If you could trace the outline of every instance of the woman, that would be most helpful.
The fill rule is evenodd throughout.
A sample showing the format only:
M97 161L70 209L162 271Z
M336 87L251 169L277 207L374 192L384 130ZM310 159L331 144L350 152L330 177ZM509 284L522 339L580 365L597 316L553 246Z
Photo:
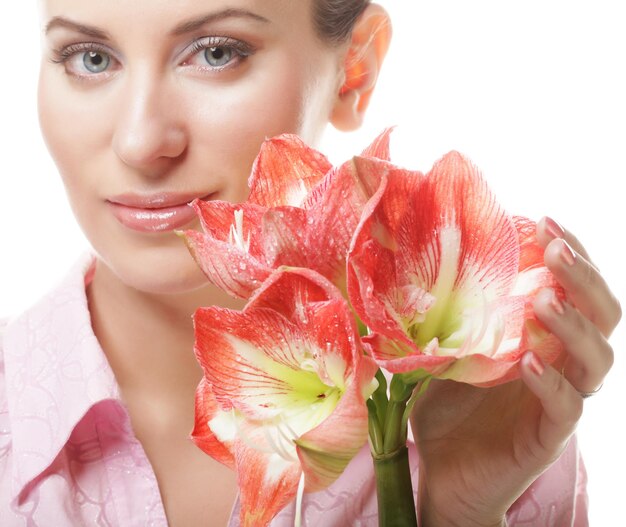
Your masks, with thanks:
M1 516L7 525L119 524L226 525L237 492L233 474L198 451L187 439L193 420L193 394L201 374L192 354L193 334L189 315L200 305L238 306L236 302L209 286L172 230L191 223L186 204L194 198L244 200L249 167L264 137L292 131L314 144L328 121L343 130L359 126L378 76L390 37L387 16L381 8L356 1L206 1L85 3L74 0L42 1L45 48L40 80L40 116L44 136L63 179L76 216L98 256L80 265L57 292L5 327L5 430L0 473ZM612 352L605 339L619 320L619 307L577 240L547 219L537 231L549 266L569 292L574 306L557 304L549 290L537 300L537 315L565 343L569 356L563 375L531 360L523 361L521 382L486 392L437 386L438 408L448 408L447 423L474 415L492 426L478 430L460 424L455 434L473 454L456 459L457 448L448 431L433 427L439 413L430 404L419 407L413 419L435 435L417 440L422 465L430 468L422 477L421 512L426 525L500 525L508 510L531 502L528 494L513 504L548 466L554 464L536 484L546 516L554 505L561 518L573 518L578 489L566 482L547 496L545 482L561 471L575 479L577 457L573 441L567 444L582 409L581 393L597 390L612 362ZM340 489L352 497L337 514L337 525L368 520L368 489L354 490L361 463L343 476ZM490 422L491 408L505 397L519 401L518 411L503 421ZM528 438L527 450L512 455L511 428ZM594 276L592 289L577 286L585 275ZM457 399L471 402L455 413ZM578 522L584 512L584 501L578 500ZM330 510L320 524L329 525Z

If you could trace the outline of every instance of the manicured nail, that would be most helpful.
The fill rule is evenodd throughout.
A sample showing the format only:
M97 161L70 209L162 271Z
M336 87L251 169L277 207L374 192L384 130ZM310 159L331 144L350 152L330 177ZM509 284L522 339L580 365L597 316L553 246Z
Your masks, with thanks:
M565 234L564 228L556 221L549 217L545 217L545 228L547 233L553 238L564 238Z
M562 259L568 266L573 266L575 262L576 256L575 252L573 250L565 240L562 240L562 247L560 253Z
M544 365L541 361L533 352L529 352L529 357L528 361L531 369L537 376L541 376L545 369Z
M565 312L565 308L563 302L558 297L554 291L552 294L552 298L550 302L550 304L554 311L559 315L563 315Z

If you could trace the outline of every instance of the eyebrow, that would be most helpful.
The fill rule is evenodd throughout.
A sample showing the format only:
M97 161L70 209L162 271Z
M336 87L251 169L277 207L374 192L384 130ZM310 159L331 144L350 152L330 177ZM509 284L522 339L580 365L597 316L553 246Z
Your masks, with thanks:
M243 9L227 9L216 13L212 13L184 22L176 27L171 34L174 36L179 36L196 30L206 24L230 18L240 18L247 19L266 24L270 22L268 19L250 11Z
M230 18L240 18L247 19L262 23L269 23L268 19L250 11L242 9L226 9L221 11L198 17L184 22L175 27L171 33L174 36L180 36L194 31L206 24ZM78 23L64 17L54 16L48 23L45 28L45 34L56 28L64 28L76 31L91 37L106 40L110 40L109 35L104 31L96 27Z
M52 30L56 28L64 28L76 31L91 37L102 39L109 39L109 35L105 32L95 27L78 23L64 17L54 16L48 23L45 28L45 34L48 34Z

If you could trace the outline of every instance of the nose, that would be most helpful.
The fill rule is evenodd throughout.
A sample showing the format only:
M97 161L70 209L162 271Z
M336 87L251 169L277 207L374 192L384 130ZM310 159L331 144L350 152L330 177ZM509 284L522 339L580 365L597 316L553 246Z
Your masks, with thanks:
M138 170L147 175L158 176L173 162L181 157L187 149L188 139L180 109L176 107L176 97L169 94L165 81L156 74L145 73L134 77L129 75L124 94L121 98L121 106L115 126L113 138L113 148L117 155L125 164Z

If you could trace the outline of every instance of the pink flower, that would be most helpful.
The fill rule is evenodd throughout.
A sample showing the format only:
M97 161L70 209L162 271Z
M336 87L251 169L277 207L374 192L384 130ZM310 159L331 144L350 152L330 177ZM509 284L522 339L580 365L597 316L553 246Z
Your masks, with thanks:
M385 163L379 160L389 158L388 141L390 130L386 130L360 156L334 169L322 154L308 147L294 135L283 135L265 142L255 162L249 182L250 196L246 203L236 204L220 201L195 201L193 205L198 213L204 233L189 230L184 232L183 236L192 255L211 282L236 297L249 298L273 270L283 265L309 268L321 273L344 291L346 287L346 255L354 232L366 202L378 187Z
M431 375L484 386L502 383L518 377L517 363L525 351L532 349L546 361L552 362L561 349L559 341L544 330L533 313L532 302L539 289L550 286L562 291L543 263L543 252L534 240L535 224L525 218L512 218L500 208L475 167L457 152L451 152L439 161L427 175L398 170L389 172L375 196L368 204L354 239L349 258L348 284L350 299L356 311L373 333L363 340L380 366L393 373L402 373L409 382Z
M353 318L345 300L333 285L312 270L278 270L271 275L241 312L215 307L198 309L194 317L196 337L195 352L205 374L196 395L196 424L191 437L202 450L237 471L241 505L241 523L245 526L265 526L276 513L294 498L302 473L305 478L305 491L317 491L329 485L341 474L350 460L366 442L368 431L366 401L377 385L374 376L378 366L363 354Z

